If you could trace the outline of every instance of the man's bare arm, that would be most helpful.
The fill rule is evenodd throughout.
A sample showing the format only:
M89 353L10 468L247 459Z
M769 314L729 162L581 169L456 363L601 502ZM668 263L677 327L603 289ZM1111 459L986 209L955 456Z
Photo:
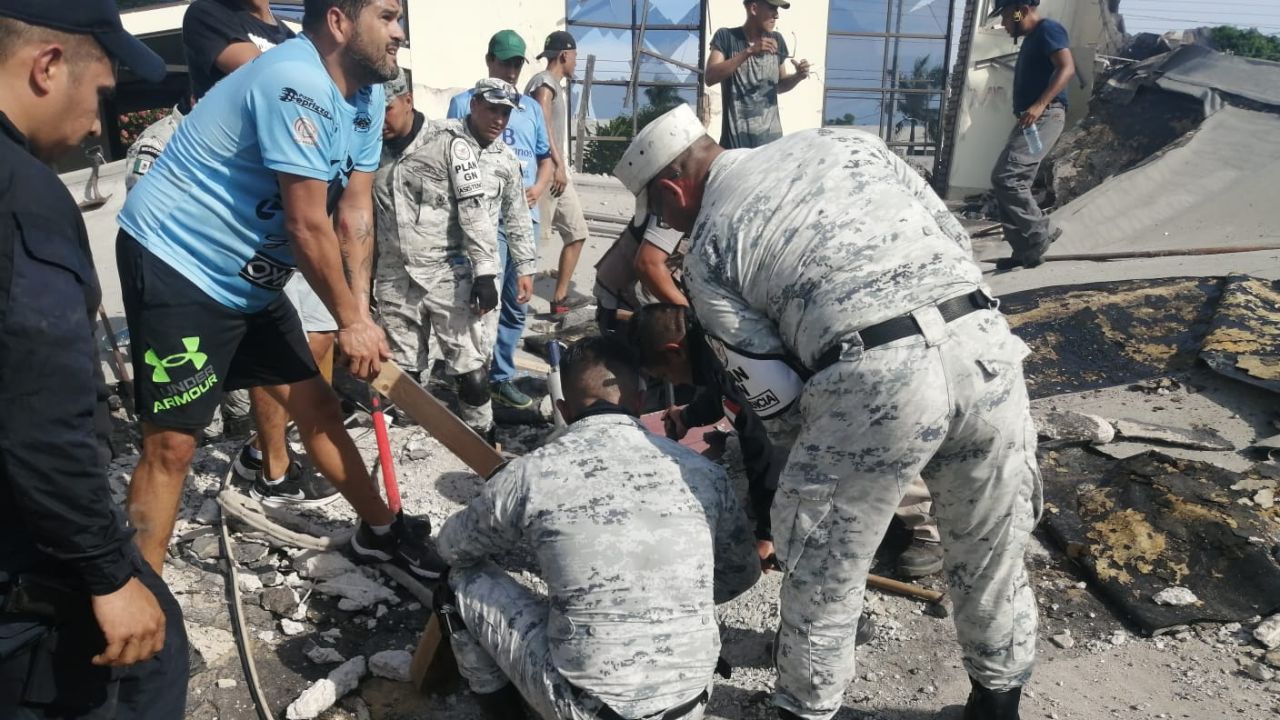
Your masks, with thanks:
M371 282L375 237L373 199L374 173L353 171L346 189L335 211L334 225L349 287L356 302L363 314L368 315L371 292Z
M634 261L634 268L644 288L660 302L685 306L689 304L687 299L676 283L667 264L670 254L648 241L641 243Z
M546 125L550 148L551 157L555 167L553 173L551 189L552 194L557 197L564 192L564 188L568 184L567 165L560 151L559 138L555 135L554 122L553 91L544 85L535 89L532 96L541 106Z

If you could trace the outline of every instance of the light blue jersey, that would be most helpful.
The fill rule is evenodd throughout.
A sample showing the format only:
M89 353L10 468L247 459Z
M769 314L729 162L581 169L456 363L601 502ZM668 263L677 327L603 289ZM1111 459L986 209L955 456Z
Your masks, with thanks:
M220 303L240 311L253 312L267 305L287 283L296 265L287 234L277 175L282 173L328 182L328 210L331 215L353 171L374 172L379 164L385 101L381 84L360 89L352 102L343 97L327 72L312 42L304 35L285 42L220 81L188 115L152 169L133 189L117 221L137 241Z
M520 110L512 113L507 127L502 138L515 153L521 164L524 187L529 188L536 182L538 159L550 156L550 144L541 105L528 95L521 95ZM452 97L448 111L448 118L464 119L469 113L473 90L468 90ZM532 222L536 223L540 220L538 206L534 205L530 210Z

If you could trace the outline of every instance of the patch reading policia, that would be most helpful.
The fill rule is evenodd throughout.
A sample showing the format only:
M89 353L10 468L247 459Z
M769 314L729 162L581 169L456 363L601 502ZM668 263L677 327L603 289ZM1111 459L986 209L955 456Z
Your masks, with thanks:
M788 361L785 356L756 354L738 350L711 336L707 336L708 343L730 379L760 418L766 420L780 416L791 408L804 391L804 380Z

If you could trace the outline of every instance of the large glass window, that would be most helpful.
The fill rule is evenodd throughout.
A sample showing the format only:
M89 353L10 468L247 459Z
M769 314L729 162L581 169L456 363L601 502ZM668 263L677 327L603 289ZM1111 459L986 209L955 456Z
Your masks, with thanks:
M587 104L587 135L597 138L615 138L619 140L592 140L585 147L584 165L589 172L608 172L635 130L680 102L696 105L701 91L701 76L693 69L703 65L702 0L566 0L566 25L578 42L578 63L574 87L570 137L577 136L578 101L584 84L588 56L595 56L590 94Z
M951 26L955 0L831 0L825 75L824 125L853 126L876 133L900 153L928 163L937 152L941 134L941 114L946 85Z

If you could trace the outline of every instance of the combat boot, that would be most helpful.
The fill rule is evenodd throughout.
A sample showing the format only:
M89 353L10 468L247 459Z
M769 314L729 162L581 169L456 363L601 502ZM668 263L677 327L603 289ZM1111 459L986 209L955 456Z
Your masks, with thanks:
M996 691L985 688L971 678L972 689L964 710L963 720L1019 720L1019 713L1018 709L1022 687L1018 687L1005 691Z

